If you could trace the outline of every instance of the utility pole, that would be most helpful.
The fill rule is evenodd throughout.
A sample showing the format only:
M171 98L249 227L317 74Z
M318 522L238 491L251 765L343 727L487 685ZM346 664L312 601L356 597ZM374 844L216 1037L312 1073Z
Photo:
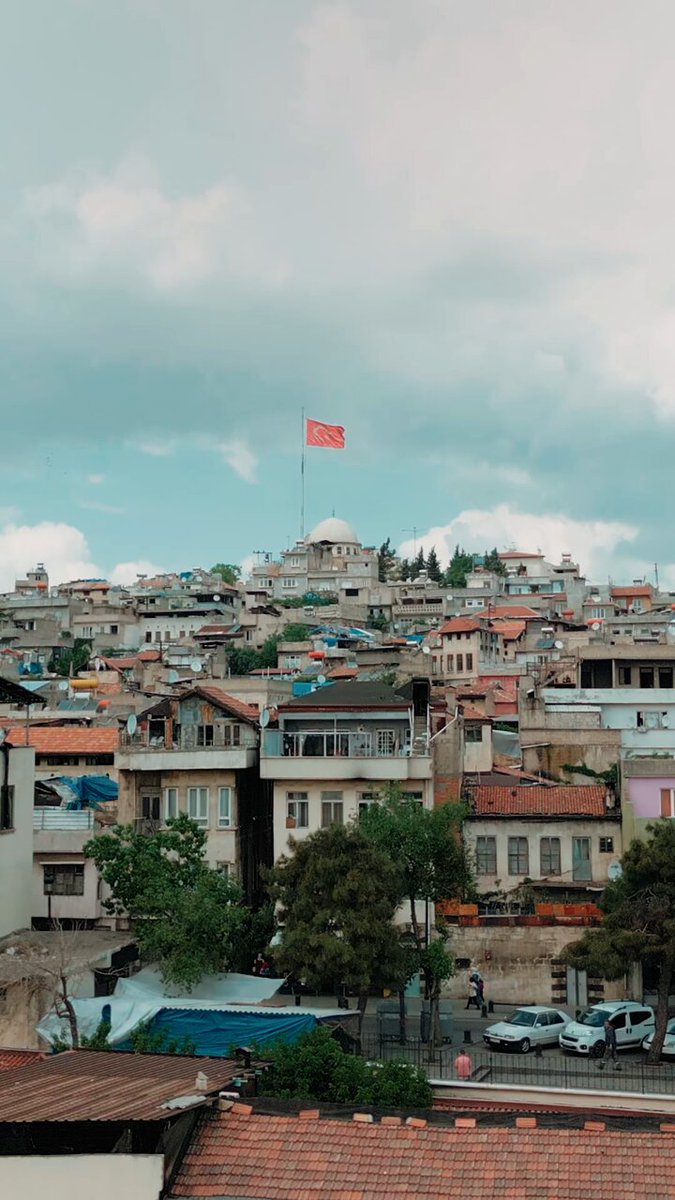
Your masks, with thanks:
M417 557L417 539L418 529L416 525L410 528L403 529L403 532L407 532L412 533L413 537L413 542L414 548L413 553L413 557Z

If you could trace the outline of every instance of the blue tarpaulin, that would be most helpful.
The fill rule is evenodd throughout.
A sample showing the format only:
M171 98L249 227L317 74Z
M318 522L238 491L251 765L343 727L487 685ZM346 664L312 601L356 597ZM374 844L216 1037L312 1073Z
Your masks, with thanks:
M118 800L118 783L107 776L95 775L88 775L72 778L61 777L58 782L66 785L75 795L74 799L67 804L67 809L81 808L85 807L98 808L101 803L114 801Z
M150 1020L148 1027L150 1035L165 1033L168 1041L176 1038L179 1042L187 1039L195 1045L195 1054L213 1057L228 1057L233 1047L270 1044L278 1040L293 1043L305 1032L314 1028L317 1023L316 1016L301 1010L280 1014L271 1009L258 1013L248 1011L240 1013L216 1009L184 1010L171 1008L162 1010ZM132 1049L131 1042L119 1044L119 1049Z

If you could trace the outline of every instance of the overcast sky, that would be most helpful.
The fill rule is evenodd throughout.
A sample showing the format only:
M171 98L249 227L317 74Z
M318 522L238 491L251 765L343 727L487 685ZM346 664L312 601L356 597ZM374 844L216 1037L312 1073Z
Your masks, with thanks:
M673 146L675 7L665 0L264 0L28 0L5 7L0 54L0 588L40 557L56 579L101 572L123 581L139 570L243 560L254 549L278 550L298 535L300 413L346 426L346 451L307 451L307 526L333 512L351 521L364 542L404 543L415 526L441 553L458 540L476 551L492 545L575 555L590 576L632 579L654 570L675 587L673 474L675 405L675 153Z

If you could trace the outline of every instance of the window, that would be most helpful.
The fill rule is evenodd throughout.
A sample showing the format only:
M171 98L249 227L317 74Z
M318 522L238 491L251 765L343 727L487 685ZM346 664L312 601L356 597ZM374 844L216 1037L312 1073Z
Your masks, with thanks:
M667 818L675 818L675 789L661 789L660 793L661 805L661 809L660 816Z
M466 671L473 671L473 655L470 653L466 653Z
M638 1010L631 1013L631 1023L633 1027L643 1024L648 1021L650 1021L653 1015L651 1010L645 1009L641 1010Z
M146 631L145 634L145 642L148 643L152 642L152 632L150 631Z
M559 837L542 837L540 840L540 873L542 877L561 874L561 864L560 841Z
M111 624L110 629L110 634L118 634L119 630L119 626L116 624Z
M658 671L659 681L659 688L666 689L672 689L673 685L673 667L660 667Z
M283 579L282 585L283 589L292 589L296 588L297 584L297 580L294 578L289 578L287 577Z
M0 831L8 831L13 830L14 798L14 785L0 787Z
M453 672L454 668L454 654L448 654L446 661L446 668L448 672Z
M653 688L654 684L654 672L653 668L647 667L639 667L639 687L644 689L649 688Z
M462 672L464 668L463 661L463 654L457 654L457 672Z
M599 851L602 853L613 853L614 847L613 837L600 837L599 842Z
M592 877L591 862L591 847L590 838L581 837L577 838L573 838L573 881L590 881Z
M241 726L238 724L231 724L224 727L224 745L228 747L238 747L241 743Z
M380 793L376 792L364 792L359 795L359 813L365 810L371 805L378 802L381 798Z
M526 876L529 872L529 852L528 839L525 837L514 836L508 838L508 874L512 876Z
M141 815L143 820L160 821L160 816L161 799L159 794L153 795L149 794L141 795Z
M232 812L231 795L232 789L228 786L218 788L218 828L230 828L232 824Z
M165 788L164 796L165 800L165 821L177 818L178 814L178 789L174 787Z
M188 790L188 816L202 828L208 828L209 821L208 817L209 797L209 793L208 788L202 787L190 787Z
M632 668L629 666L618 666L618 681L620 686L631 686L632 680Z
M394 754L395 738L395 734L393 730L377 730L376 739L377 737L377 752L378 756L390 756Z
M322 809L321 823L323 827L343 823L343 793L336 791L326 791L321 793Z
M212 724L201 724L197 726L197 745L201 747L209 746L213 746L214 728Z
M51 864L43 866L43 895L84 895L84 865L72 864Z
M309 824L308 817L308 792L287 792L287 818L295 823L295 827L300 828L307 828Z
M466 725L464 733L466 743L478 743L482 742L482 725Z
M497 869L496 846L496 838L493 836L478 836L476 842L476 870L478 875L496 875Z
M223 861L216 862L216 870L227 879L229 880L233 878L234 871L234 867L231 862Z

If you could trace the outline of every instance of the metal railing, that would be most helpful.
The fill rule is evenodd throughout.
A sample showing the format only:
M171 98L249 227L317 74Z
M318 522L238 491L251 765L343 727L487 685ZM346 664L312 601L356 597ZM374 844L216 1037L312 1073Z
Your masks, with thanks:
M485 1084L531 1086L587 1091L619 1091L650 1095L675 1095L675 1064L664 1062L653 1066L646 1063L644 1054L619 1052L617 1063L560 1054L555 1050L543 1049L540 1054L533 1050L526 1054L509 1051L496 1052L487 1050L481 1043L463 1043L461 1032L456 1030L452 1044L445 1043L434 1048L419 1039L408 1039L404 1045L395 1040L366 1035L362 1040L362 1055L372 1060L403 1060L424 1070L430 1077L449 1080L457 1079L454 1062L461 1048L468 1052L472 1065L471 1081Z
M35 807L33 811L33 830L66 831L89 830L94 828L95 820L95 812L89 809L79 810L69 810L58 807Z
M213 734L200 740L196 728L182 730L178 738L164 736L150 737L146 731L138 731L132 735L125 731L120 734L119 750L123 753L145 752L229 750L235 752L255 748L257 744L255 734L242 730L238 743L227 739L224 729L214 726Z
M266 730L263 736L262 751L264 757L307 757L386 758L411 756L411 745L404 741L398 733L383 737L371 732L319 732L309 731L289 734L279 730Z

